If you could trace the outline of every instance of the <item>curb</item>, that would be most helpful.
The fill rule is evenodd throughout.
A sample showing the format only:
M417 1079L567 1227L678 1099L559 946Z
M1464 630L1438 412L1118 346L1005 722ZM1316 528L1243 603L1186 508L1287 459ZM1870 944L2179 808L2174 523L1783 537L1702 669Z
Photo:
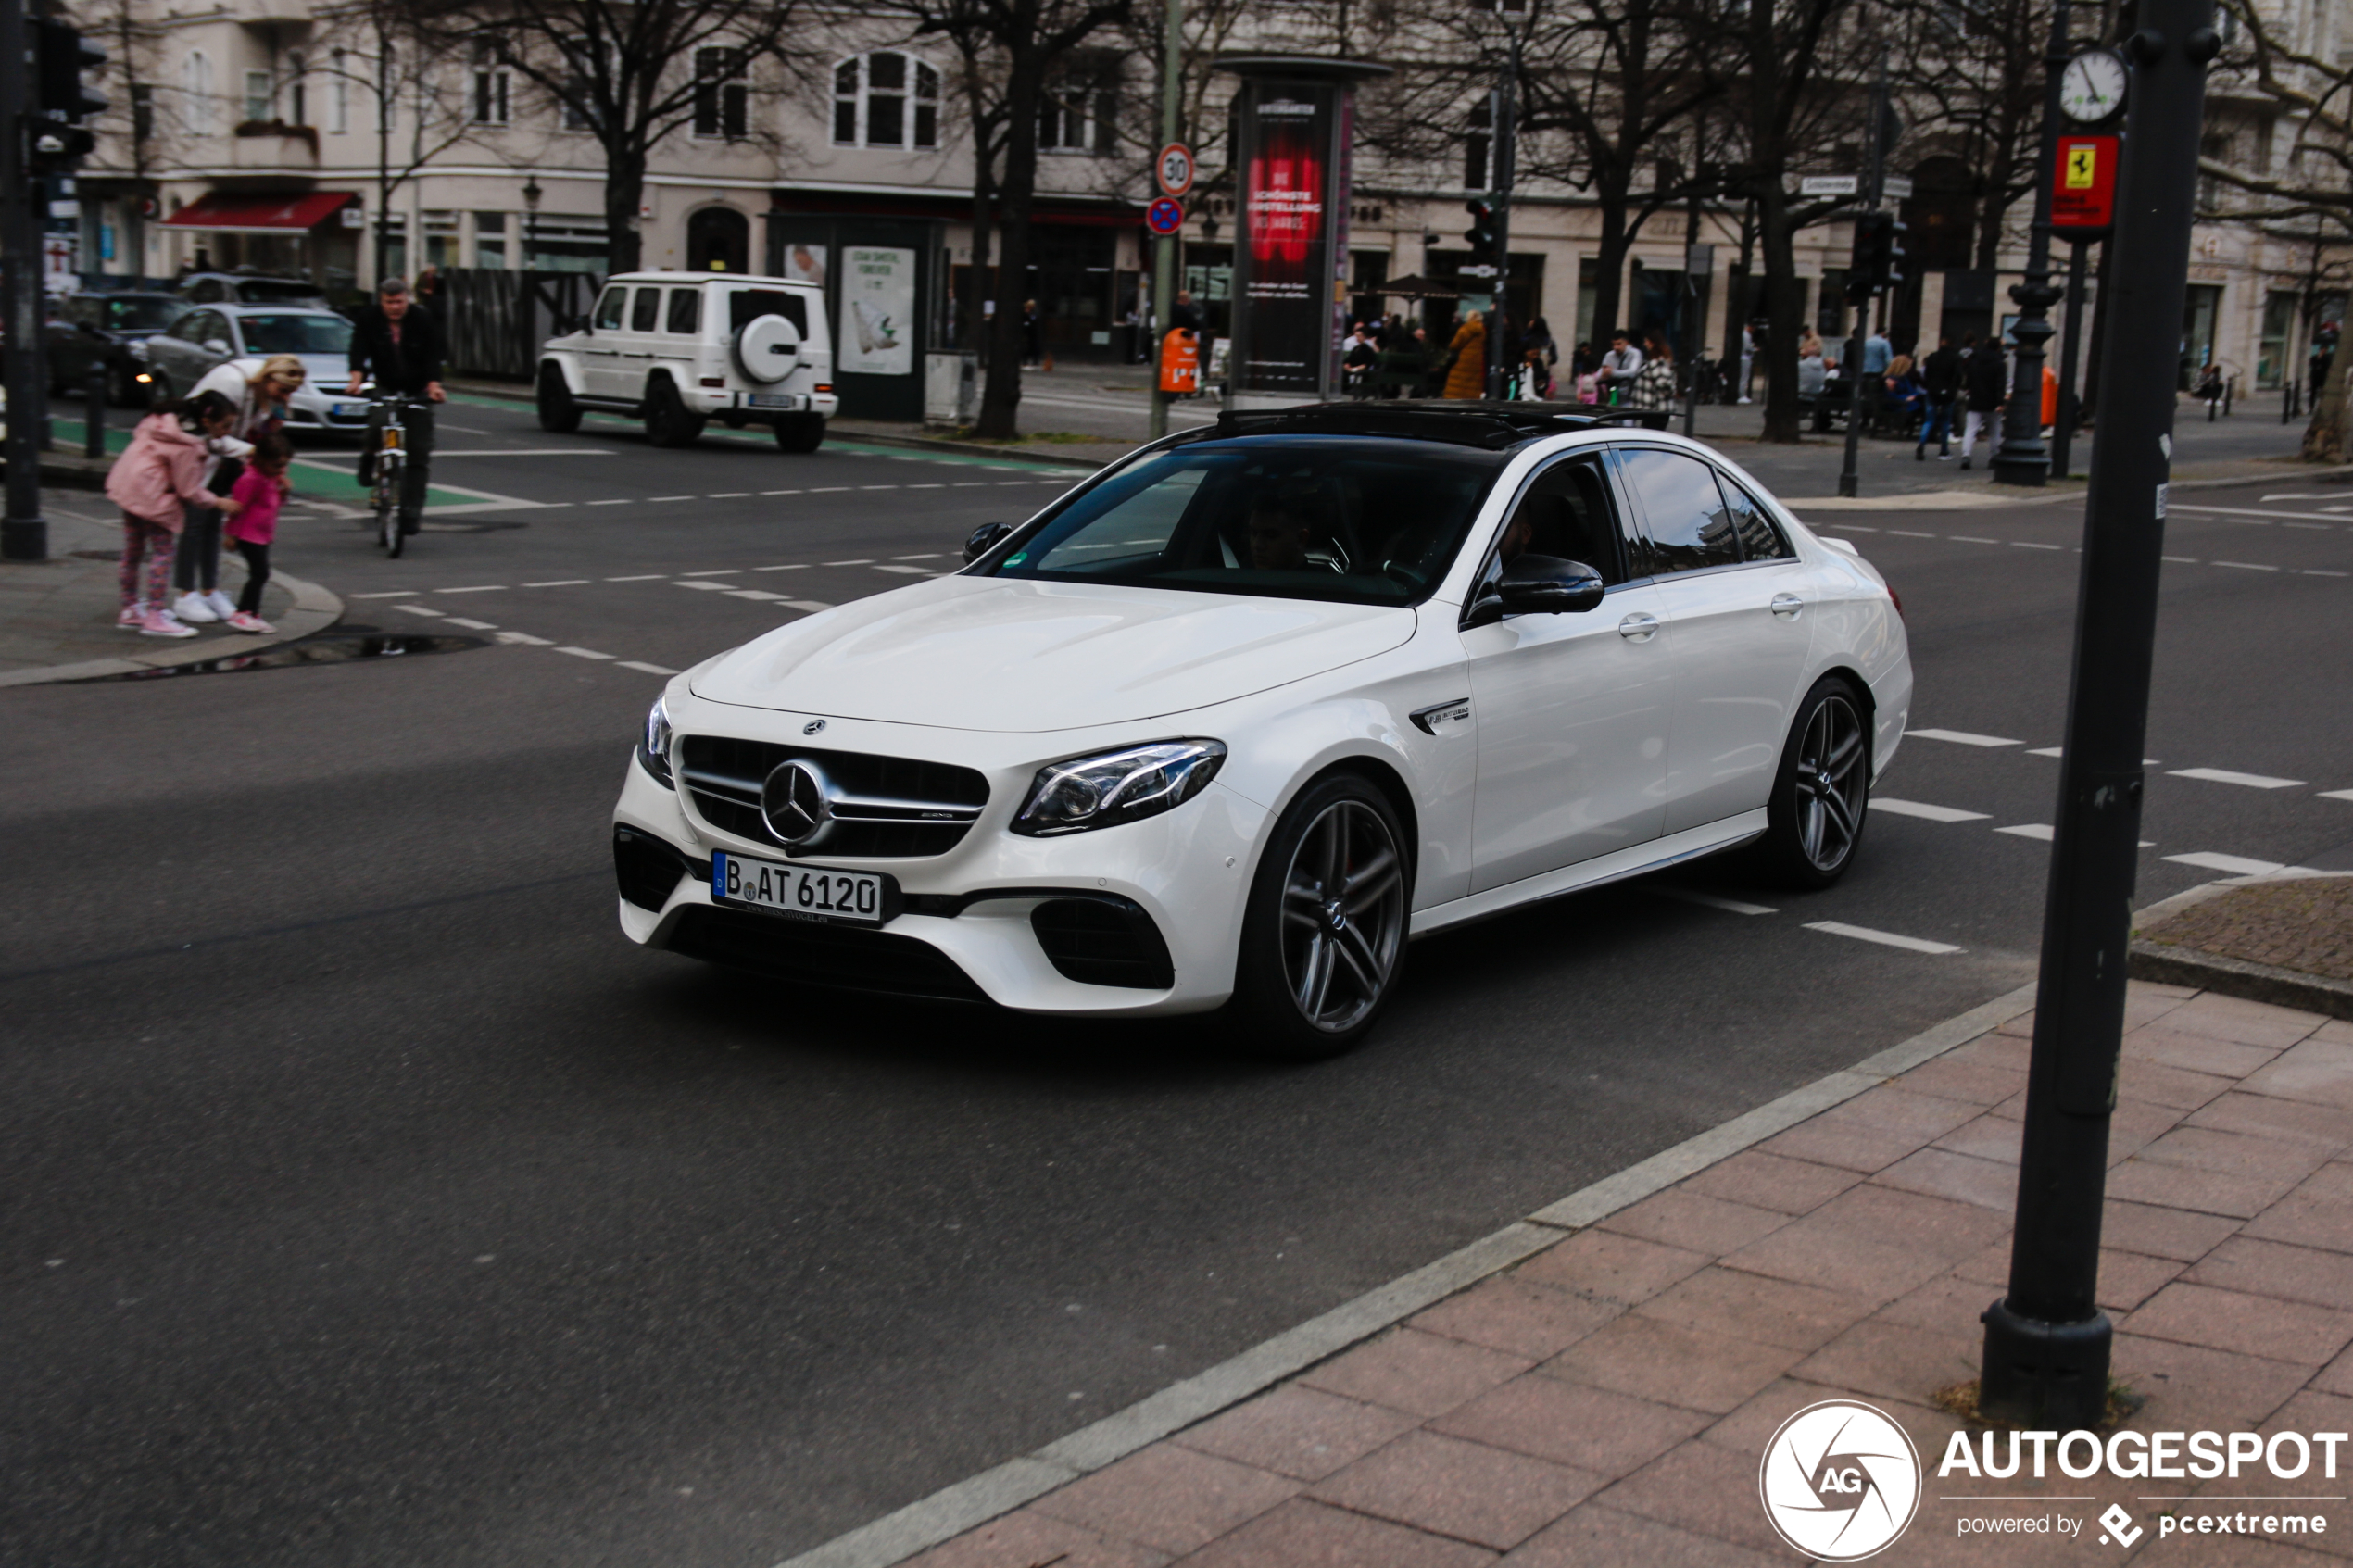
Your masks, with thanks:
M1032 1452L990 1468L775 1565L779 1568L887 1568L1006 1513L1239 1402L1400 1323L1416 1312L1554 1246L1577 1231L2032 1010L2037 986L2030 983L1557 1200L1534 1213Z
M2135 912L2126 968L2131 979L2194 986L2230 997L2312 1011L2339 1019L2353 1020L2353 983L2161 943L2140 934L2150 925L2237 888L2284 880L2309 880L2275 875L2227 879L2203 884Z
M144 671L181 668L221 659L245 656L315 634L337 622L346 608L342 599L322 586L282 573L273 573L271 581L292 594L294 604L282 614L274 633L226 644L218 639L199 639L200 646L178 640L152 652L0 673L0 687L16 687L88 680Z

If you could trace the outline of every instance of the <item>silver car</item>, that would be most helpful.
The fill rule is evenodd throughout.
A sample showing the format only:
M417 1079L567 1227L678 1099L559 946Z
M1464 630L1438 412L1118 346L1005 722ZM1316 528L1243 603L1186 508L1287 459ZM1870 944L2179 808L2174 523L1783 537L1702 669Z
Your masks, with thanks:
M272 355L290 354L301 361L307 373L306 384L290 399L287 424L296 430L359 432L366 427L369 401L341 393L348 379L352 322L334 311L314 307L214 305L192 308L143 345L158 397L184 396L215 367L233 360L249 376Z

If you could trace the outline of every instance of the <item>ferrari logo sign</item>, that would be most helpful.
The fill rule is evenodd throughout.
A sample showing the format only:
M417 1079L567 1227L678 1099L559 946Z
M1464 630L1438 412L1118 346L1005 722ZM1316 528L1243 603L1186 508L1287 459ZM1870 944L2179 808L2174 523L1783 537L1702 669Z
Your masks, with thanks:
M2120 143L2116 135L2072 135L2060 137L2051 194L2051 224L2059 232L2079 234L2108 229L2112 225L2118 164Z

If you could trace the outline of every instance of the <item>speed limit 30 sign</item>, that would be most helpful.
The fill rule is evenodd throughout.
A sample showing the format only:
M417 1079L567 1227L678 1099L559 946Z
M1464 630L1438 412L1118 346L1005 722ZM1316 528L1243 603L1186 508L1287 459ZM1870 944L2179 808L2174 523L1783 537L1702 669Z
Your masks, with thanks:
M1159 190L1169 197L1181 197L1189 192L1194 182L1195 164L1192 153L1185 144L1173 143L1160 150L1155 161L1154 172Z

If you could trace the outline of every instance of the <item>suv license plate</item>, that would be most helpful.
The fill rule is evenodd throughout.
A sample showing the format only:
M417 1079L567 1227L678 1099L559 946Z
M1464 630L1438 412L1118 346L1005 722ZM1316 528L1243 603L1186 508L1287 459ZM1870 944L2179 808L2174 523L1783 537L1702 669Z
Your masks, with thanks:
M885 922L885 898L888 879L881 875L793 866L717 851L712 857L711 893L715 901L804 920L878 927Z
M358 417L367 413L369 406L365 403L336 403L332 406L331 412L335 417Z
M799 409L804 400L797 395L754 394L747 395L747 402L750 407L785 409Z

